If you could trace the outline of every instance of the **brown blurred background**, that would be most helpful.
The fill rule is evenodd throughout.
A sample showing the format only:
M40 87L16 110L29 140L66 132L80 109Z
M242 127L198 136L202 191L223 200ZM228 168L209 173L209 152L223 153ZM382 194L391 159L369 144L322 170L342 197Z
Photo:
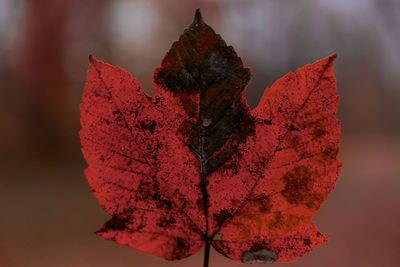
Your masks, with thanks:
M93 234L108 217L91 194L83 174L86 165L81 155L78 136L79 124L79 105L87 71L89 54L112 64L121 66L139 78L148 92L152 90L152 74L171 44L191 22L196 8L201 7L204 19L234 47L246 65L252 69L252 80L247 90L247 98L251 107L256 106L264 89L286 73L336 52L338 56L335 67L340 98L339 117L342 123L342 144L339 156L343 163L343 168L335 189L314 219L320 231L332 239L294 263L281 264L281 266L375 266L400 267L400 4L399 0L251 0L201 0L189 1L167 0L0 0L0 246L0 266L201 266L202 252L180 262L168 262L154 256L141 253L102 239ZM242 266L212 251L210 267L223 266Z

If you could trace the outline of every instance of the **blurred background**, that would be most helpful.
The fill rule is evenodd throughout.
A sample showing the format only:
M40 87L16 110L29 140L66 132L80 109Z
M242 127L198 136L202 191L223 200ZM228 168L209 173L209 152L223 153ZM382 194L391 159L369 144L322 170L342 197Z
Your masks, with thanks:
M202 266L202 252L179 262L170 262L117 245L94 235L108 217L91 194L83 174L86 165L81 154L78 136L79 125L79 105L85 82L89 53L108 63L121 66L139 78L147 92L152 92L152 74L173 42L192 21L195 9L200 7L205 21L221 34L228 44L233 45L246 66L252 69L252 79L246 92L249 105L255 108L265 88L286 73L334 53L338 54L335 69L340 100L338 116L342 123L341 159L343 168L335 189L313 220L321 231L332 239L295 262L280 265L289 267L304 266L400 266L400 20L400 0L251 0L197 0L189 1L167 0L0 0L0 237L0 266ZM211 266L242 266L211 250Z

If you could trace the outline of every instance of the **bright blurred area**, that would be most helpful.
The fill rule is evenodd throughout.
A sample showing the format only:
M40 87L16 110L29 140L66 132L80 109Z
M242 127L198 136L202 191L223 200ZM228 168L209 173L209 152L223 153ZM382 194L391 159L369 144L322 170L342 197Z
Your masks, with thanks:
M255 107L265 88L286 73L334 53L338 55L335 67L340 103L338 116L342 123L342 144L339 157L343 163L343 169L335 189L314 219L320 231L330 237L330 241L293 263L282 264L282 266L371 266L396 267L400 265L400 0L199 0L189 1L167 0L0 0L0 239L0 266L201 266L202 257L201 253L179 262L170 262L117 245L94 235L108 217L93 197L83 175L86 165L81 155L78 134L79 124L79 104L85 81L89 54L108 63L121 66L138 78L147 92L152 92L152 74L171 45L191 22L196 8L201 8L204 19L236 50L246 66L252 68L252 79L246 93L250 106ZM241 266L212 251L210 266Z

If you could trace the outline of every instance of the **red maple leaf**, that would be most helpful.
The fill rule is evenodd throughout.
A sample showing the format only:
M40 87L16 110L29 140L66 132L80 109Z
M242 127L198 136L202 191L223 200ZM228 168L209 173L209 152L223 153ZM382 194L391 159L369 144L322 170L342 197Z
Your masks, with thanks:
M341 166L337 158L339 146L340 128L336 115L338 99L333 71L334 55L289 73L266 89L259 104L254 110L249 110L244 91L251 74L231 47L204 22L198 10L194 21L173 45L154 74L154 94L151 98L142 89L139 81L123 70L90 58L90 67L80 109L82 129L80 133L83 154L88 164L85 174L95 197L111 217L97 234L105 238L169 260L181 259L196 253L206 244L206 262L210 245L224 255L236 261L251 262L281 262L294 260L327 240L310 220L332 190Z

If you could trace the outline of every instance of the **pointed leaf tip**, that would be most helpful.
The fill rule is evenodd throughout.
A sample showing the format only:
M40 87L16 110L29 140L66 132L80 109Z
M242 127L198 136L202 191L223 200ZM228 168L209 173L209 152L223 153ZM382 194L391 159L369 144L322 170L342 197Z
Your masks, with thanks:
M95 59L90 53L89 57L89 61L90 63L94 63Z
M337 56L337 54L335 53L329 56L330 61L334 62L336 60Z
M198 9L196 9L195 15L193 23L195 24L203 22L202 15L199 7Z
M324 59L326 63L326 68L327 68L326 70L330 69L328 70L333 73L333 66L336 60L337 56L337 54L335 53L330 55Z

